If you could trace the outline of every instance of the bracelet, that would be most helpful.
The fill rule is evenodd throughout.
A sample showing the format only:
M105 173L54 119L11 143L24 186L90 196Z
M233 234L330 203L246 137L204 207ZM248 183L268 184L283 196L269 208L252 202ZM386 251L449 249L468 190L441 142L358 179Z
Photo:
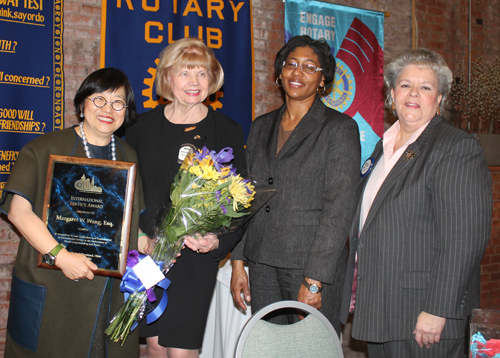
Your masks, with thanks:
M138 237L139 238L142 236L147 236L147 234L143 232L139 234Z

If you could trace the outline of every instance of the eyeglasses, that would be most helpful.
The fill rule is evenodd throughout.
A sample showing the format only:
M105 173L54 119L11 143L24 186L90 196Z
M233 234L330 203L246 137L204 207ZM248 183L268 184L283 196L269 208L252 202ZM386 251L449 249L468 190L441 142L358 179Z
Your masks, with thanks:
M93 102L95 106L100 108L104 107L109 102L112 108L112 109L116 111L120 111L127 107L128 107L123 101L119 100L108 102L105 98L101 96L98 96L93 98L85 98Z
M322 71L323 69L311 64L304 64L300 65L295 62L295 61L290 60L288 61L284 61L282 66L288 70L292 70L292 71L297 69L297 67L300 67L302 71L307 73L312 74L319 71Z

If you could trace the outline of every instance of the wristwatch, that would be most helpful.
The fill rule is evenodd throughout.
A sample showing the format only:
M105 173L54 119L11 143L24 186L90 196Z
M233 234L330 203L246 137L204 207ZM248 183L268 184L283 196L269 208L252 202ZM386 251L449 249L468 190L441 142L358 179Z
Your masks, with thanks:
M42 255L42 261L47 264L51 266L54 266L55 264L55 260L57 255L65 246L62 244L58 244L49 252L45 254Z
M319 286L313 283L313 284L308 283L305 279L304 279L302 283L311 293L316 294L321 292L322 291L322 287Z

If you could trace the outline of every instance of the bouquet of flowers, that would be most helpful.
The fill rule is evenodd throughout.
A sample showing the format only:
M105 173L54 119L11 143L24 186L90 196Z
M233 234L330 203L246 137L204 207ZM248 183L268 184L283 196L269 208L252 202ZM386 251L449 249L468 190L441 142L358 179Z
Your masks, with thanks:
M204 148L198 152L187 155L176 176L170 190L170 199L171 205L164 205L157 214L153 227L156 241L151 257L165 275L171 267L182 248L184 236L196 233L204 235L208 232L230 232L240 227L231 220L250 214L244 210L250 206L255 194L255 189L249 180L243 178L236 173L236 169L226 164L234 158L231 148L226 148L217 153ZM154 302L156 298L152 288L146 290L131 268L139 262L139 254L131 250L127 263L127 271L122 279L121 290L125 292L126 300L112 320L106 332L114 342L121 340L123 345L130 331L136 327L139 321L147 314L150 323L160 316L166 306L166 302L161 302L155 310L160 309L153 316L151 322L147 313L149 302ZM166 290L170 282L166 278L158 285Z

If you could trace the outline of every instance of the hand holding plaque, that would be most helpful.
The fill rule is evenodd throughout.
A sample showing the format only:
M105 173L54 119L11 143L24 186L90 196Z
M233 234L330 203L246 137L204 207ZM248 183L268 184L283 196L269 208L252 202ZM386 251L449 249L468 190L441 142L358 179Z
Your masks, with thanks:
M136 171L136 163L50 155L44 204L43 221L54 238L60 243L65 245L68 251L83 254L93 262L98 268L95 274L116 277L121 277L126 269L126 262ZM42 262L40 254L37 266L47 268L57 268Z

